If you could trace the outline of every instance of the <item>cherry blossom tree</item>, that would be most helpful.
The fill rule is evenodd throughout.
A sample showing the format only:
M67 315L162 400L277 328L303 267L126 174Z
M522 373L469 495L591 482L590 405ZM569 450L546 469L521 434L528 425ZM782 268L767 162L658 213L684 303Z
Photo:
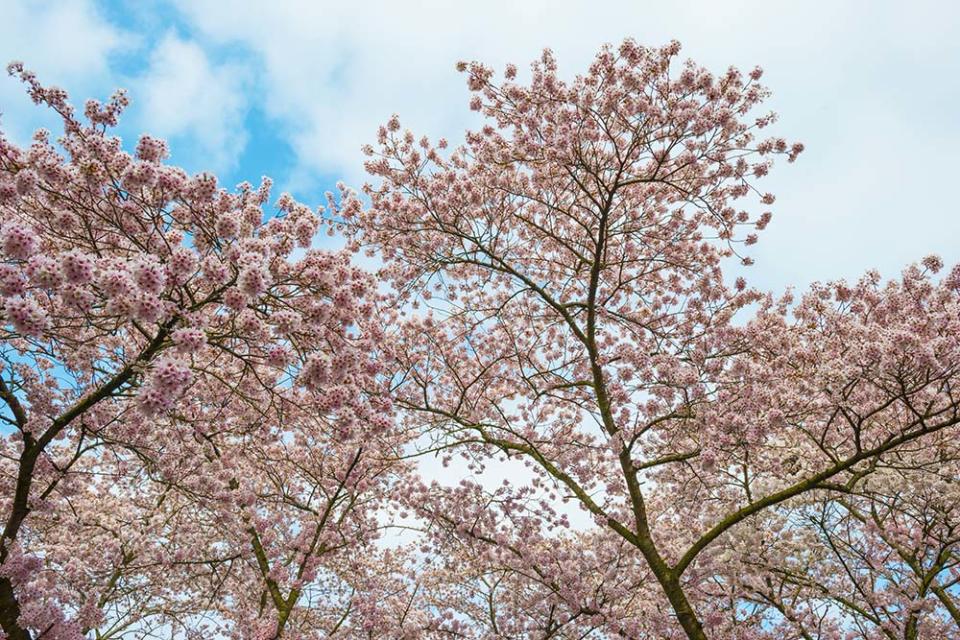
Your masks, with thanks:
M128 101L122 92L75 115L64 91L44 86L20 64L10 65L36 102L52 108L65 125L61 138L40 130L26 149L0 137L0 628L9 640L104 638L382 638L881 639L960 638L957 493L960 353L960 271L930 256L887 283L874 273L775 297L723 274L735 261L750 265L749 248L770 220L774 196L756 189L777 156L793 161L804 148L764 133L776 116L754 113L767 96L759 69L715 75L691 62L677 63L678 44L650 50L630 41L602 49L586 74L565 82L547 50L523 83L510 65L501 83L482 63L460 63L485 124L458 148L416 137L392 117L369 148L369 210L346 186L315 211L282 194L271 210L270 181L225 190L208 173L191 176L166 162L166 143L144 135L131 155L111 132ZM430 454L455 467L459 484L418 478L411 459ZM328 253L310 247L323 223L347 229L348 250ZM377 278L352 265L350 253L364 248L384 261ZM377 543L387 526L416 530L410 545ZM492 464L513 474L505 483L493 482Z
M42 129L25 149L0 136L0 419L4 423L0 448L0 627L9 640L150 637L312 638L339 632L366 638L394 626L370 605L399 590L374 541L379 534L378 508L402 472L389 400L381 391L377 358L383 327L374 314L377 295L374 279L351 264L348 253L313 250L310 243L322 222L359 209L357 197L344 187L326 210L313 211L284 194L269 213L270 181L226 191L209 173L192 176L166 162L166 143L150 136L141 137L132 156L110 132L128 100L121 91L105 104L87 101L83 119L75 114L63 90L43 86L18 63L9 69L25 83L32 98L61 117L65 133L55 141Z
M678 44L650 50L630 41L602 49L585 74L564 82L549 50L533 64L527 83L510 64L501 81L482 63L460 63L473 95L470 105L487 122L456 149L403 130L396 116L382 128L366 168L379 182L367 188L372 207L346 212L354 248L377 253L406 318L388 342L396 401L405 427L419 432L418 447L481 477L491 461L523 462L533 478L501 486L424 484L410 493L408 504L433 532L428 547L457 559L431 593L435 607L448 606L450 636L489 637L765 638L955 637L953 555L932 559L930 549L952 547L952 529L938 524L936 534L904 521L929 508L928 478L897 475L910 453L956 437L960 414L960 269L937 280L942 263L932 256L888 284L871 272L857 283L816 284L807 294L773 297L722 275L735 260L750 265L749 248L770 220L774 196L756 189L778 155L792 162L804 147L761 134L776 117L754 113L767 96L759 69L715 75L691 62L677 64ZM573 526L555 504L574 504L590 518L586 530ZM800 576L790 591L784 565ZM855 555L846 578L836 570Z
M956 488L956 449L951 437L944 434L918 447L901 451L877 464L868 478L840 496L822 496L794 512L790 539L784 540L769 535L750 549L743 549L746 561L761 568L745 577L742 587L752 600L785 611L785 626L799 637L815 637L812 610L840 612L855 638L960 638L960 618L956 599L958 535ZM784 551L802 544L803 553Z

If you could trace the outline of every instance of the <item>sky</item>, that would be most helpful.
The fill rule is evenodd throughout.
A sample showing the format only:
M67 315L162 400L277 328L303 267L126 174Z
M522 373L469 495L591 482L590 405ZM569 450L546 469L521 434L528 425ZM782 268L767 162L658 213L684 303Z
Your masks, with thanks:
M752 254L757 262L748 273L752 283L766 289L804 288L813 280L854 279L871 267L892 278L908 263L937 252L949 266L960 261L960 218L951 186L956 179L960 144L960 3L911 1L689 2L534 0L345 2L234 0L227 2L180 1L5 0L0 28L0 61L22 60L46 82L65 87L78 104L89 97L106 98L115 87L127 87L133 103L119 130L131 148L141 131L168 138L175 162L192 171L213 170L227 186L271 174L279 188L305 202L319 205L338 179L359 188L365 180L360 146L374 141L376 130L394 112L416 133L458 141L478 117L470 111L464 78L453 69L457 59L480 60L500 69L509 61L525 67L545 46L555 50L562 74L571 77L584 70L600 45L630 36L643 44L660 45L677 38L684 46L682 54L720 73L732 64L748 70L759 63L774 94L769 104L781 114L775 133L807 146L797 163L779 165L761 185L778 196L773 221ZM14 141L25 142L36 126L54 127L50 115L31 105L17 81L3 76L0 80L0 126Z

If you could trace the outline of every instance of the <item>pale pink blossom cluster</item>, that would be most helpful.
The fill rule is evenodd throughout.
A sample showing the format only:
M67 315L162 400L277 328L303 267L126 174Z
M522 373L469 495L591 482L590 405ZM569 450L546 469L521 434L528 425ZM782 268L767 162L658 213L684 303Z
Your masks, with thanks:
M4 299L3 310L6 321L13 325L15 331L24 335L37 337L42 335L50 322L45 311L35 300L17 295Z
M201 329L194 327L185 327L174 330L171 334L171 338L173 342L180 351L187 354L195 353L201 350L206 343L206 336Z
M350 597L320 597L324 592L345 594L362 579L371 593L386 594L388 586L372 546L381 529L376 514L384 493L405 467L396 456L403 435L392 429L391 407L375 360L387 327L369 321L379 297L374 279L351 263L351 255L309 249L323 219L358 210L359 200L343 186L336 211L312 210L283 193L271 211L271 181L224 190L210 173L193 176L164 162L170 153L164 141L144 135L131 155L111 132L128 100L121 91L105 104L88 101L81 122L61 90L42 86L22 65L11 65L37 103L52 107L63 119L64 134L55 141L43 130L23 149L0 136L0 399L4 404L0 459L0 624L6 637L80 638L122 628L147 635L159 629L184 637L273 637L284 630L304 638L318 617L354 625ZM318 361L328 362L327 383L307 384ZM263 589L278 594L264 609Z
M0 227L0 242L2 242L3 254L8 258L16 260L28 260L36 251L38 243L37 237L34 231L28 227L19 225L14 222ZM18 176L23 175L21 171Z
M139 391L141 407L146 414L151 416L168 411L173 407L175 402L190 384L192 377L191 368L185 363L171 358L161 360L154 364Z

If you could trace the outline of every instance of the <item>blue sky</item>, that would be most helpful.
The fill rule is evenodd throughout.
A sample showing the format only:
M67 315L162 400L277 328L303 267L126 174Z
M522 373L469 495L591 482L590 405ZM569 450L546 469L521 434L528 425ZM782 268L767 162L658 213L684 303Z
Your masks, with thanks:
M377 126L396 111L415 132L458 140L476 121L468 109L463 79L452 68L457 59L480 59L499 67L511 60L522 67L546 45L556 50L563 74L581 72L600 44L630 36L651 46L679 38L687 55L719 72L728 65L763 66L780 116L777 132L808 147L797 164L778 167L763 188L778 194L773 221L756 248L749 280L765 288L804 287L812 280L854 278L870 267L894 277L904 264L938 252L950 266L960 260L960 216L952 194L960 142L960 4L944 2L748 2L548 1L426 2L98 1L90 0L5 0L0 30L0 60L22 59L46 81L66 87L78 103L88 97L106 97L114 87L127 87L134 102L120 130L131 145L142 130L170 139L174 161L193 171L213 169L228 185L269 175L300 199L316 205L339 178L357 187L364 181L360 145L373 139ZM26 141L33 127L53 122L29 104L15 80L0 78L0 125L14 140Z

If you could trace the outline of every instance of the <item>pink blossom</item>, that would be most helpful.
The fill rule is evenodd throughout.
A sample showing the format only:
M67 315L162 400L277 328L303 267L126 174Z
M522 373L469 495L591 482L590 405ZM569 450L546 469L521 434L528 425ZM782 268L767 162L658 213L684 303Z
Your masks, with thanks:
M201 329L193 327L183 327L172 332L171 337L173 342L181 352L187 354L199 351L206 343L206 336Z
M305 386L312 389L316 389L323 385L329 380L330 370L328 359L319 354L311 354L303 365L299 377L300 382Z
M140 406L147 415L156 415L167 411L171 409L175 401L190 383L192 379L192 373L188 365L171 358L167 358L157 361L148 374L139 392Z
M298 330L302 322L301 315L291 310L281 310L271 315L270 319L276 328L279 334L284 335L288 335Z
M68 282L75 284L84 284L90 282L93 276L94 270L94 264L92 258L80 250L72 250L62 256L61 267L64 276Z
M927 255L922 261L923 266L932 273L938 273L943 267L943 261L938 255Z
M216 226L217 234L224 238L234 238L238 236L240 232L240 222L237 216L234 212L229 212L220 215L217 220Z
M10 264L0 264L0 293L4 296L22 296L26 291L26 283L22 270Z
M43 255L35 255L30 258L26 267L26 273L32 282L42 287L49 288L57 287L62 281L63 277L59 264L50 257Z
M35 336L41 335L49 325L49 319L44 309L32 298L26 298L18 295L6 299L3 303L3 309L7 321L12 324L16 331L24 335Z
M25 196L33 194L37 189L39 182L37 174L34 170L28 168L18 172L15 177L16 191L18 195Z
M132 270L135 281L142 291L148 294L157 295L164 289L166 282L166 275L163 268L158 262L150 260L141 260Z
M144 294L135 298L133 304L133 316L141 321L149 323L155 323L161 321L165 316L164 302L155 296L148 294Z
M165 141L153 137L148 135L142 135L139 140L136 149L136 155L138 159L148 162L157 163L168 157L168 149Z
M224 295L224 304L229 308L235 311L238 311L246 307L249 301L249 297L242 291L236 288L230 288Z
M13 224L6 224L0 230L0 234L4 255L10 258L18 260L25 260L32 256L36 250L38 242L36 234L30 227Z
M194 275L198 267L198 259L195 252L185 247L178 247L171 253L167 267L168 273L172 281L180 285L184 284L188 279Z
M267 283L267 278L262 267L258 264L250 264L241 269L237 279L237 284L240 290L248 297L255 297L261 294L266 289Z

